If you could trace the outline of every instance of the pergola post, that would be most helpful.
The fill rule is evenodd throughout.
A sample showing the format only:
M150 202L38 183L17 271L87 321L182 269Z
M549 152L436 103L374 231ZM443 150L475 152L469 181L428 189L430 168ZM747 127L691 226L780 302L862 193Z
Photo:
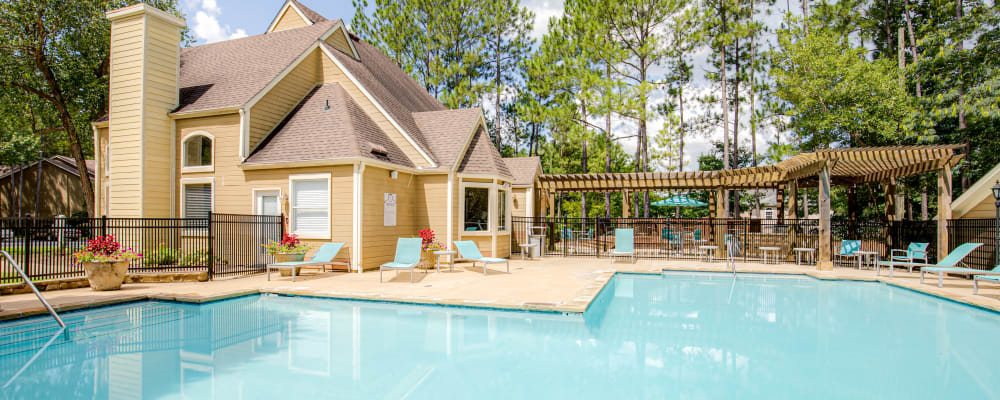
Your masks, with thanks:
M623 191L622 214L622 218L631 218L631 212L633 205L633 201L631 192L627 191Z
M727 218L726 208L728 207L725 206L727 198L726 197L726 193L727 191L721 188L716 188L714 193L716 201L716 209L715 218Z
M938 261L944 259L950 249L949 246L948 223L952 216L952 211L951 207L952 199L952 171L949 165L945 164L938 172L938 219L937 236L938 240L937 247L937 253Z
M776 213L776 217L779 223L783 223L785 218L785 203L784 188L779 186L775 188L776 196L776 206L777 208Z
M726 191L721 188L714 188L712 196L715 200L716 205L714 215L715 220L712 226L715 244L719 248L720 254L727 255L724 240L726 229L728 225L725 206L726 198Z
M896 214L896 202L897 200L895 179L891 179L883 184L885 197L885 216L888 221L897 221L898 217Z
M792 180L788 182L788 196L789 200L788 209L788 219L798 219L797 211L798 203L798 180Z
M818 184L819 194L818 198L819 206L819 229L818 248L817 269L829 271L833 269L831 258L832 234L831 230L830 209L831 204L830 195L830 167L829 162L825 162L818 176L819 180Z

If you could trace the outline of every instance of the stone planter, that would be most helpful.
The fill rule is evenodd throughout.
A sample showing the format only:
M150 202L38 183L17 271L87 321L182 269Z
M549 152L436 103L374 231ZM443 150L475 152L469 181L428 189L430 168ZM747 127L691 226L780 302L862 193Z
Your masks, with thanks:
M437 250L422 250L422 261L424 262L424 266L422 266L426 269L430 269L435 267L437 259L437 256L432 253Z
M129 261L108 262L86 262L82 263L90 286L94 291L101 291L116 290L120 289L125 278L129 265Z
M274 253L275 263L292 262L304 261L305 252L299 253ZM290 269L279 269L281 276L290 276L292 272ZM301 267L295 267L295 274L298 275L300 274Z

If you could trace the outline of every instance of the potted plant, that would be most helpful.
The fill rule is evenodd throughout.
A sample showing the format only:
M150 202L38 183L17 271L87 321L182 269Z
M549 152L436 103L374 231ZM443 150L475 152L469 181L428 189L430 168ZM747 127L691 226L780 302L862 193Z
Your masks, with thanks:
M309 244L301 242L297 235L291 234L284 234L280 242L272 241L264 245L268 253L274 257L276 263L286 262L303 261L305 254L311 247ZM289 276L292 271L284 269L280 270L282 276ZM300 268L296 268L295 274L298 275Z
M433 254L436 251L446 250L447 247L435 241L436 236L433 230L429 229L425 229L418 232L418 236L422 239L422 258L426 263L424 268L431 268L436 265L437 256Z
M96 291L119 290L124 280L131 260L141 258L142 255L130 249L123 249L112 234L88 240L84 249L74 253L75 260L83 266L91 288Z

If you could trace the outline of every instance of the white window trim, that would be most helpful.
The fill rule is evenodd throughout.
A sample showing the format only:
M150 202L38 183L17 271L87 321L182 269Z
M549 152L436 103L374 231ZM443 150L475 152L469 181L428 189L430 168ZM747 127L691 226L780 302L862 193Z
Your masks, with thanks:
M185 193L187 185L196 184L210 184L211 197L210 202L210 211L214 213L215 211L215 199L216 195L215 186L215 177L203 177L201 178L184 178L180 179L180 212L181 218L187 218L185 211L185 201L186 197ZM183 236L207 236L209 230L205 229L195 229L185 228Z
M498 218L504 218L504 230L497 229L498 233L510 233L511 229L511 225L512 197L512 189L510 186L504 187L503 184L497 184L497 191L498 203L499 201L499 192L502 191L506 192L505 198L505 202L506 206L504 210L506 215L498 216ZM499 206L499 203L496 205ZM498 226L499 229L499 223Z
M250 213L252 215L259 215L258 192L277 192L279 201L279 212L281 212L281 205L282 191L280 187L269 187L265 188L253 188L251 191L252 203Z
M511 214L512 188L508 187L504 188L503 184L487 182L467 182L463 181L460 185L459 196L459 200L460 236L489 236L493 234L508 234L511 230ZM465 196L466 188L485 188L489 190L488 211L488 229L484 231L465 231ZM506 205L505 216L498 216L498 198L500 189L506 191ZM506 224L504 230L499 230L499 217L505 218Z
M289 199L289 233L298 235L301 239L331 239L332 213L332 197L333 193L332 186L332 175L329 173L320 173L316 174L306 174L290 175L288 183L289 191L289 196L294 196L292 182L299 180L313 180L326 179L328 187L327 206L327 228L325 234L299 234L295 231L291 231L292 221L294 221L295 210L291 203L293 199Z
M215 136L205 131L195 131L184 135L181 141L180 151L181 155L180 156L181 172L184 173L209 172L214 172L216 143ZM211 153L211 164L206 166L184 166L186 154L186 142L194 136L203 136L209 138L212 144Z

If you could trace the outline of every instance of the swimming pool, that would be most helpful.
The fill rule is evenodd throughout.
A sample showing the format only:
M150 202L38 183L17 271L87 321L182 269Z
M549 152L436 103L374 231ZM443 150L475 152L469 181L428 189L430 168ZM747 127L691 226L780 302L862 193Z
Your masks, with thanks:
M64 314L70 329L69 341L59 335L22 373L17 371L51 339L55 324L48 317L0 323L0 393L5 398L393 398L427 399L454 398L684 398L852 398L997 398L1000 394L997 363L1000 350L990 345L1000 339L1000 315L882 284L755 275L704 274L615 275L583 316L512 312L276 296L249 296L201 305L147 301Z

